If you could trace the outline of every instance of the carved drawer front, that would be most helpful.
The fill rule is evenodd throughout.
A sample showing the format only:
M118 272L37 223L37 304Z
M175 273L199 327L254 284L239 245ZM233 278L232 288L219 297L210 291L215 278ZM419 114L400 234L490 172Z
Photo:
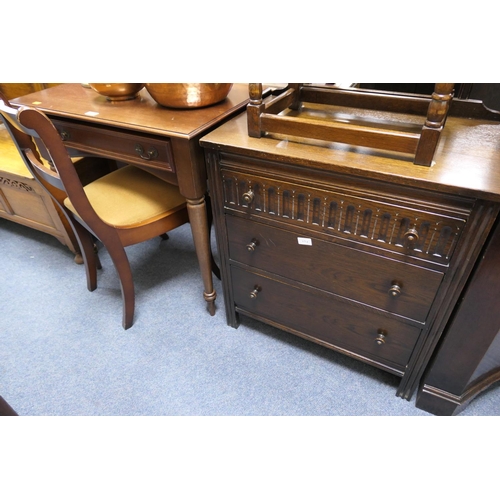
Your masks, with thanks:
M335 298L329 294L313 293L269 278L260 274L255 274L233 265L231 271L235 306L238 310L270 321L304 334L309 338L331 347L342 349L379 364L381 368L388 368L403 373L419 335L421 329L398 321L393 317L382 315Z
M237 217L227 216L226 221L228 233L230 259L260 269L358 301L424 323L442 279L443 273L404 263L314 238L303 237L299 232L278 229Z
M319 231L404 254L447 265L466 222L469 211L463 208L435 206L426 207L424 202L420 203L416 200L410 203L397 199L391 199L383 193L379 195L341 188L323 189L240 172L230 169L222 169L225 210L242 210L248 213Z
M68 149L72 148L99 156L109 157L111 151L114 158L132 164L159 168L175 173L175 168L171 146L169 138L157 139L136 134L100 129L95 126L89 127L79 124L69 124L61 120L52 120Z

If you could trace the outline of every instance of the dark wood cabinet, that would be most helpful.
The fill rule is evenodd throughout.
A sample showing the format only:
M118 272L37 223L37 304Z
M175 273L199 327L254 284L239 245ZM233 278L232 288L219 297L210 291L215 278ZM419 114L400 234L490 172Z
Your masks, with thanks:
M271 136L254 138L247 135L245 116L240 116L203 138L201 142L205 149L221 268L227 323L237 328L242 316L250 316L393 373L402 378L396 395L410 399L457 302L498 214L500 195L500 179L493 166L500 168L499 146L484 147L492 136L468 148L471 127L484 126L500 141L499 125L487 122L469 123L462 119L450 118L438 149L433 166L429 168L416 166L403 156L329 144ZM463 171L477 162L478 169Z
M500 298L500 226L498 221L489 240L476 264L475 268L437 349L421 382L416 402L417 407L435 414L448 416L460 413L474 397L500 380L500 314L499 310Z

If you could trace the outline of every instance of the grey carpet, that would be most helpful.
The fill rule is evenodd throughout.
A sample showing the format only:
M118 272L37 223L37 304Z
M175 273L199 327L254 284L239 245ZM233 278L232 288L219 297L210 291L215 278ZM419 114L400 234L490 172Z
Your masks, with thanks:
M106 250L99 250L102 263L97 291L87 292L84 268L73 263L72 254L53 237L0 218L0 296L2 307L0 318L0 394L20 415L31 416L312 416L431 416L415 407L415 395L410 402L394 396L400 378L259 322L243 318L239 329L227 327L220 281L214 280L218 295L216 316L208 315L202 295L202 285L189 226L172 231L168 242L157 239L127 248L136 284L136 313L134 326L125 332L121 326L122 305L118 279ZM500 388L496 385L473 401L460 415L500 415Z

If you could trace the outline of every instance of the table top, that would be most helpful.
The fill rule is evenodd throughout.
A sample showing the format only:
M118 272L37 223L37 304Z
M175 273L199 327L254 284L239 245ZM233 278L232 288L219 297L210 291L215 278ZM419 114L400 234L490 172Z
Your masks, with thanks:
M338 173L359 176L368 179L379 180L441 192L500 202L500 123L491 121L448 117L431 167L413 165L413 156L335 143L321 143L310 140L283 136L273 137L251 138L248 134L246 113L243 113L203 137L199 143L203 146L234 153L240 153L258 158L285 162ZM324 107L322 112L327 113L328 109ZM415 116L409 120L415 122ZM318 113L317 109L310 113Z
M212 127L237 110L245 108L249 97L247 84L234 84L227 98L220 103L203 108L182 109L173 109L164 107L156 103L144 87L137 98L125 101L110 101L93 90L77 83L75 84L63 84L11 100L12 105L24 105L36 107L53 117L76 119L102 125L111 126L163 136L185 138L189 139L203 134Z

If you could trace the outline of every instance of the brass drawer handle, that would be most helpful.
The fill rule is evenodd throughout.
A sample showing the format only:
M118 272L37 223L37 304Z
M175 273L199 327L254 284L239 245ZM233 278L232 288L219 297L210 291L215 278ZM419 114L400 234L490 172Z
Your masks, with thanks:
M397 281L393 281L390 288L389 288L388 292L391 297L396 298L400 296L402 292L402 289L403 285Z
M387 331L386 331L382 329L378 329L377 333L377 337L375 339L375 343L378 345L383 345L388 334Z
M258 244L258 241L254 238L253 238L250 243L247 244L246 247L249 252L254 252Z
M62 141L66 141L70 139L70 135L68 131L63 130L60 132L60 136L62 140Z
M136 153L140 156L141 159L148 160L152 160L157 158L158 156L158 152L155 148L151 146L148 150L149 151L145 152L143 147L139 144L136 144L135 149Z
M256 299L258 295L261 290L261 287L257 285L256 285L253 290L254 291L250 292L250 298L252 299Z
M254 193L250 188L247 192L242 195L243 200L248 204L252 203L252 202L254 199Z

